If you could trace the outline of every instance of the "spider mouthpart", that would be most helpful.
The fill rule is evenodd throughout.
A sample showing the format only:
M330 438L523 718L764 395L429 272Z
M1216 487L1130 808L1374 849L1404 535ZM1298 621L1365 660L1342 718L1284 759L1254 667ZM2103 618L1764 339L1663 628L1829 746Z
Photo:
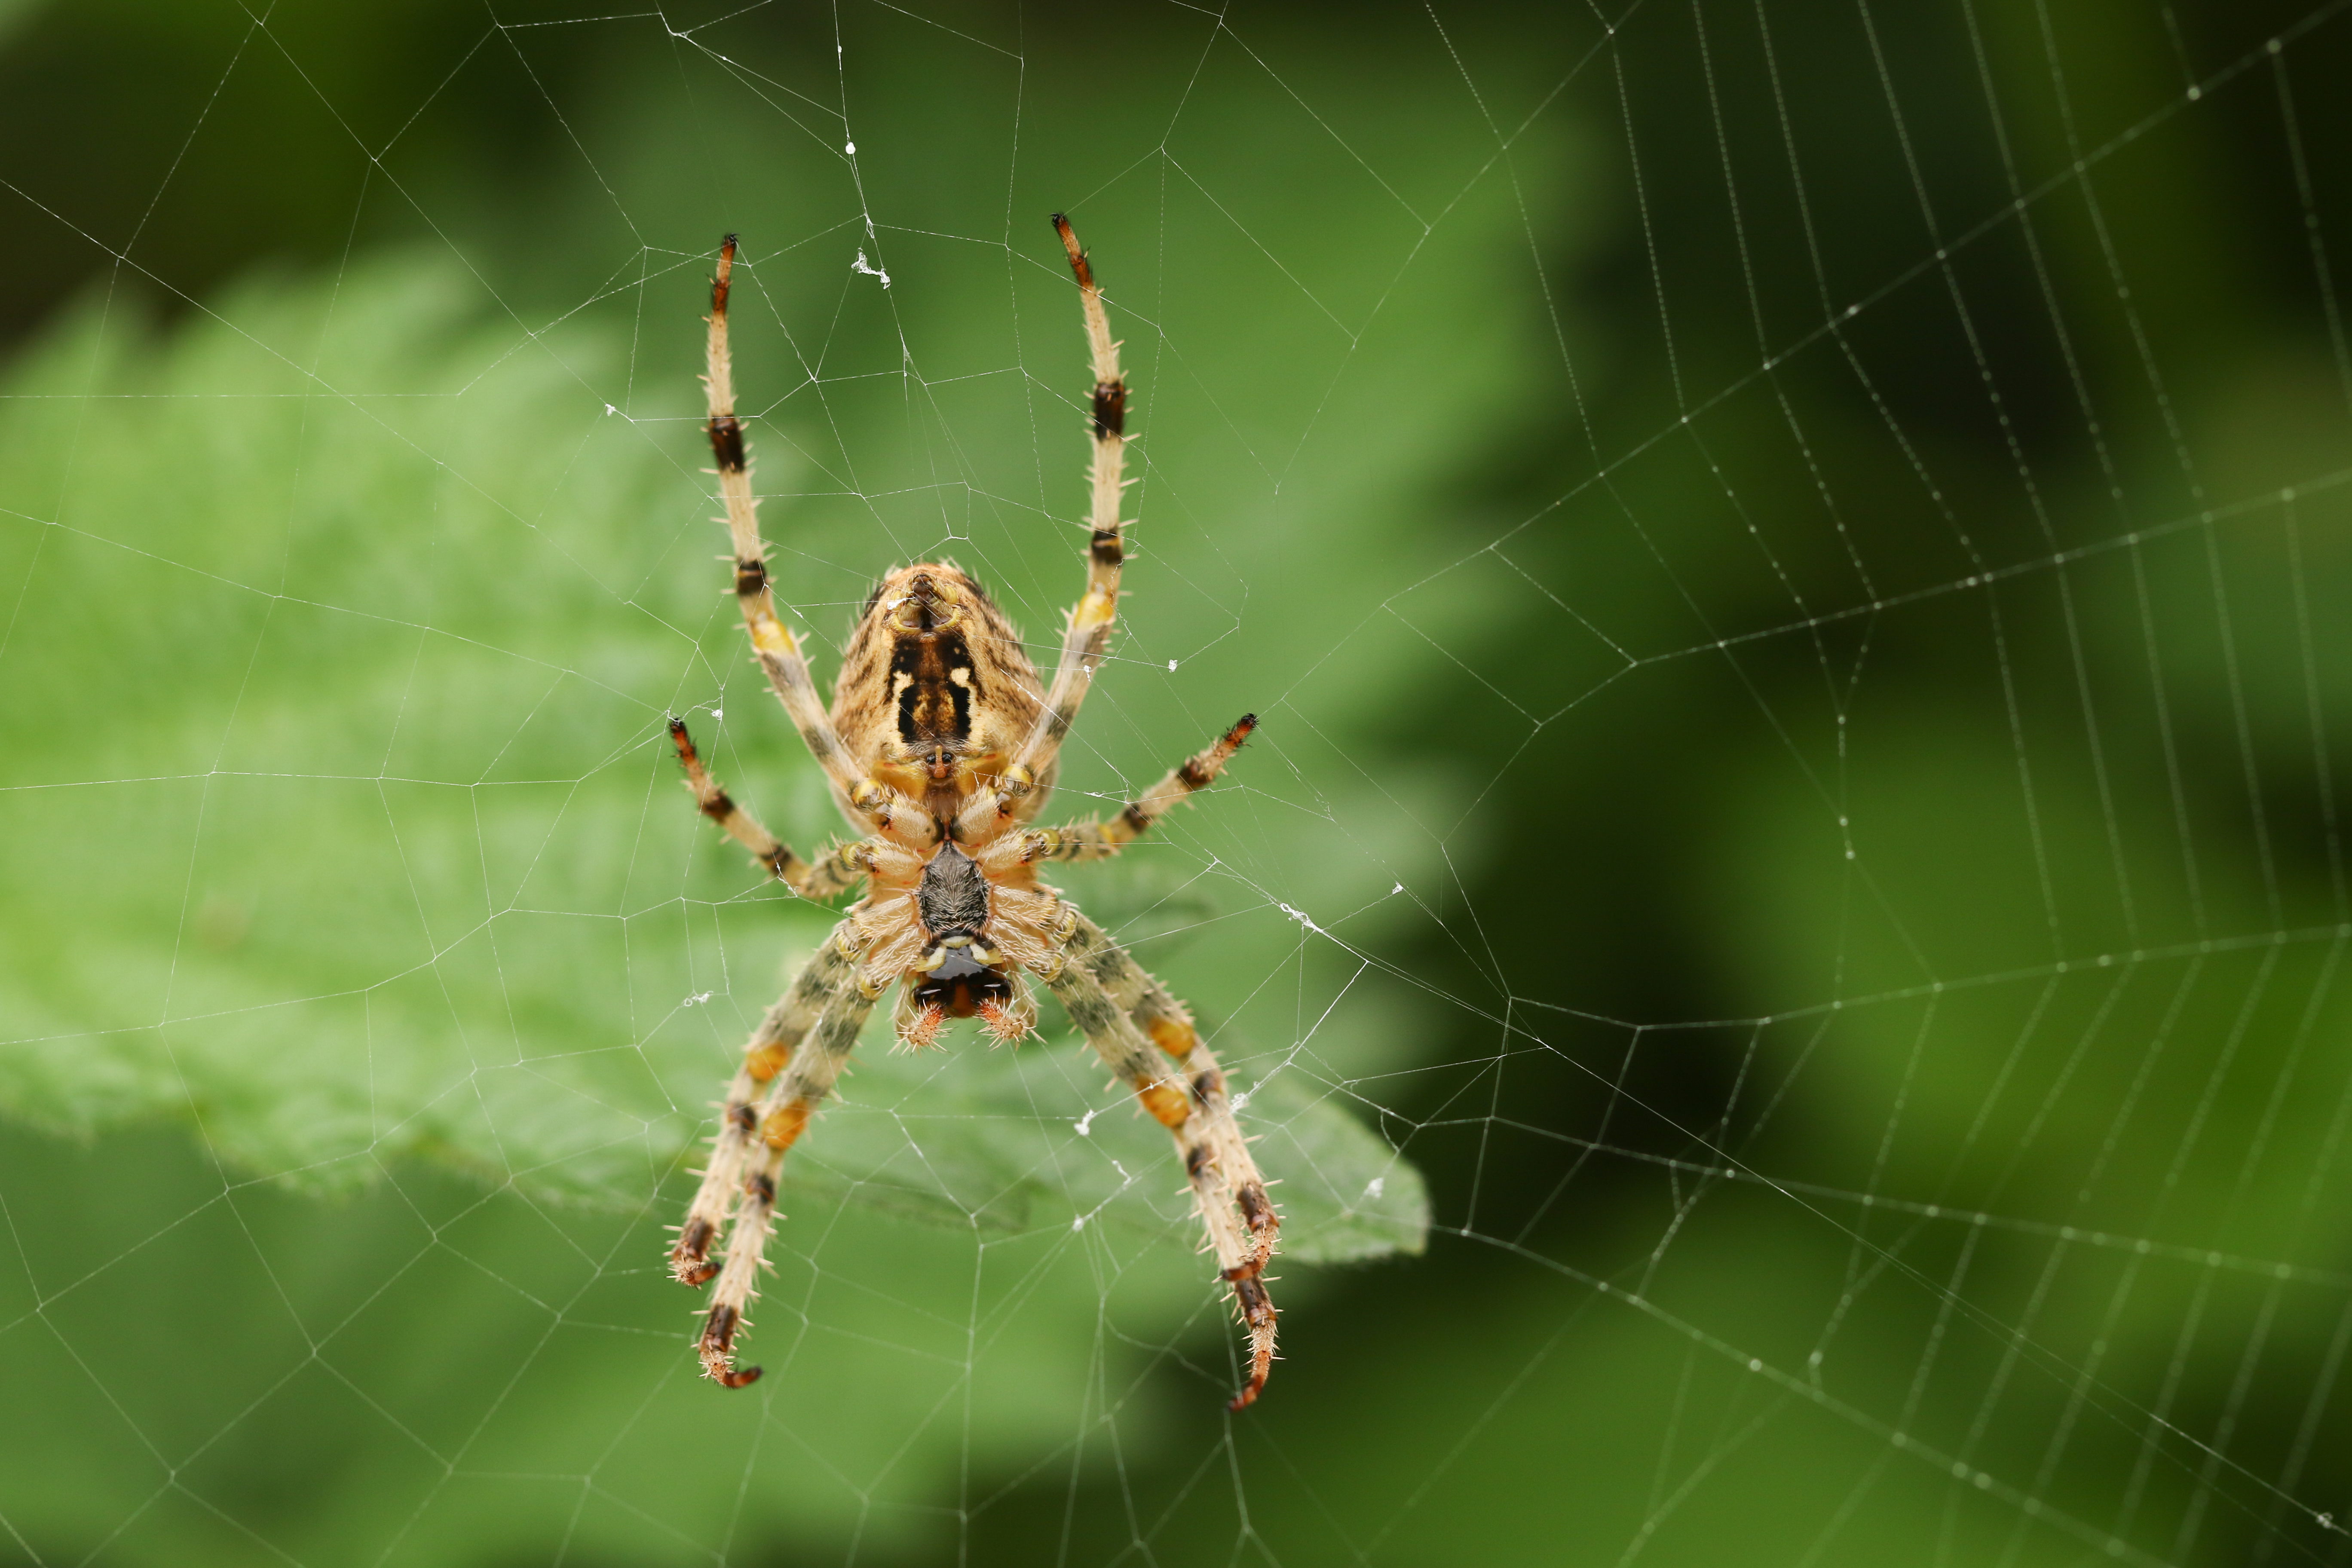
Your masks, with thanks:
M947 1020L943 1008L937 1005L922 1006L900 1023L898 1033L902 1041L910 1050L922 1050L936 1044L939 1034Z
M979 1012L983 1028L996 1044L1011 1044L1024 1037L1034 1026L1032 1018L1024 1016L1016 1007L992 999L980 1004Z
M916 1009L935 1008L946 1017L967 1018L982 1016L986 1007L1007 1008L1015 1000L1012 982L1000 968L976 961L971 947L938 949L940 961L913 989L911 1001Z

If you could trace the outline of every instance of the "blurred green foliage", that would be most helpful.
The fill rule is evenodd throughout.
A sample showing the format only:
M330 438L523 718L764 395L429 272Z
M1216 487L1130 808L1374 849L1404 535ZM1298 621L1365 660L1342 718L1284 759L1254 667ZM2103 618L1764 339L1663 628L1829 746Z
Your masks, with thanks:
M0 450L6 832L0 867L0 1549L38 1563L678 1561L2023 1563L2340 1559L2352 1458L2336 1392L2347 1312L2342 736L2352 731L2352 384L2326 267L2352 250L2346 21L2304 5L1636 6L1618 20L1501 7L1278 14L776 7L556 26L565 10L105 4L34 10L0 40L0 174L17 206ZM1039 634L1076 588L1081 346L1044 213L1071 209L1112 289L1145 431L1127 631L1069 758L1072 798L1108 803L1246 706L1265 739L1150 851L1067 881L1215 1025L1290 1214L1284 1364L1258 1409L1223 1416L1232 1347L1160 1148L1066 1041L865 1058L795 1163L747 1397L692 1379L683 1295L655 1267L695 1138L746 1026L824 921L763 889L677 792L659 721L696 711L730 784L803 845L833 831L821 789L746 669L719 584L695 428L698 295L718 232L748 237L740 363L780 581L822 644L890 562L951 552Z

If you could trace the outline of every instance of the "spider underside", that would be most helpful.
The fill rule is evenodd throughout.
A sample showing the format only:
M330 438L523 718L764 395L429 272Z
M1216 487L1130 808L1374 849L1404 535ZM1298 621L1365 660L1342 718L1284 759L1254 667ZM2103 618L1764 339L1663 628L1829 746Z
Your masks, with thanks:
M728 1097L709 1163L669 1255L673 1276L690 1286L716 1281L697 1345L707 1375L737 1389L761 1375L733 1362L774 1223L781 1163L838 1077L872 1007L895 984L894 1027L908 1047L931 1046L950 1019L974 1017L999 1042L1022 1038L1035 1027L1037 984L1052 993L1102 1059L1174 1138L1208 1241L1248 1336L1249 1365L1234 1410L1259 1396L1275 1352L1276 1314L1263 1282L1280 1222L1234 1115L1221 1069L1184 1007L1100 928L1037 878L1039 863L1112 857L1220 773L1256 725L1246 716L1109 820L1034 826L1053 787L1058 751L1110 639L1124 556L1120 509L1126 389L1097 286L1068 222L1053 218L1076 278L1093 365L1091 535L1087 591L1070 615L1051 686L1043 684L1014 632L978 583L949 563L922 563L893 570L876 589L847 644L830 712L821 704L799 643L775 613L731 379L726 310L737 241L730 235L720 251L708 325L708 426L732 540L735 590L757 659L860 837L810 863L774 837L710 778L679 719L668 730L700 808L795 892L813 899L866 889L755 1028Z

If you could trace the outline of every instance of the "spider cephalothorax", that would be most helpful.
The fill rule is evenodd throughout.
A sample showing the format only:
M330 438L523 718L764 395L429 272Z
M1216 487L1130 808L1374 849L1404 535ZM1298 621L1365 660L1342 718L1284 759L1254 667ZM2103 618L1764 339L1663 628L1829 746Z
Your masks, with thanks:
M672 1272L689 1284L718 1281L697 1347L709 1375L732 1388L758 1378L732 1360L773 1222L781 1163L834 1084L874 1004L895 984L894 1026L908 1047L932 1046L950 1019L976 1018L1000 1042L1026 1036L1038 1017L1032 982L1052 992L1102 1059L1173 1137L1220 1272L1248 1330L1250 1359L1237 1409L1257 1397L1273 1359L1276 1315L1262 1279L1280 1222L1234 1117L1223 1072L1183 1007L1102 930L1037 878L1039 864L1115 856L1186 796L1213 781L1256 725L1247 716L1108 821L1034 826L1053 789L1058 752L1111 636L1124 553L1119 513L1126 390L1099 293L1068 224L1053 219L1078 281L1095 376L1088 417L1094 447L1087 590L1070 614L1053 681L1043 684L1016 635L980 584L950 563L920 563L891 572L874 591L846 645L830 712L820 704L804 656L774 608L732 386L726 312L736 241L725 241L713 286L708 358L709 432L732 537L736 592L757 659L861 837L808 863L772 836L709 777L681 720L668 728L700 806L777 879L809 899L866 891L756 1028L728 1098L709 1163L671 1252Z
M895 571L877 585L845 648L832 717L851 753L873 758L872 777L941 816L951 816L974 792L1011 763L1034 723L1039 708L1038 679L1016 636L981 585L951 563L925 563Z
M900 1039L910 1047L932 1045L947 1019L978 1017L999 1042L1018 1039L1034 1028L1037 1011L1023 973L1050 967L1056 946L1066 938L1066 906L1035 879L1034 863L1053 851L1054 834L1020 828L1013 819L973 856L955 837L964 829L955 816L933 818L940 836L923 855L879 846L868 849L869 895L849 917L859 949L859 980L871 996L896 980L900 987L893 1020Z

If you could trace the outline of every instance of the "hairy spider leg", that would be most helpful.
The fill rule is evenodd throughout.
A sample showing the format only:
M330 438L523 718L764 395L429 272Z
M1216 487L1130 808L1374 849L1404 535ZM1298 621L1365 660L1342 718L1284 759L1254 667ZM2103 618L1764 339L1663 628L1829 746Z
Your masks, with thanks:
M1209 747L1184 761L1109 821L1089 821L1041 830L1052 838L1039 858L1079 862L1110 858L1150 830L1169 811L1213 782L1257 726L1255 715L1245 715Z
M1262 1276L1274 1242L1273 1211L1261 1177L1238 1131L1216 1062L1184 1022L1183 1077L1153 1051L1134 1019L1097 976L1097 966L1136 968L1100 928L1078 916L1055 972L1042 977L1105 1063L1133 1089L1146 1110L1172 1134L1222 1278L1229 1284L1250 1341L1250 1368L1243 1388L1228 1404L1236 1412L1255 1402L1265 1384L1275 1354L1277 1316ZM1246 1191L1265 1218L1261 1231L1241 1196Z
M760 865L802 897L823 900L848 890L866 878L871 869L871 847L863 840L836 846L814 865L802 859L737 802L712 778L699 758L683 719L671 717L667 728L699 810L750 852Z
M726 1226L743 1186L743 1173L753 1146L761 1115L755 1105L779 1077L805 1037L833 1000L856 987L854 926L846 921L835 927L763 1017L747 1043L742 1061L730 1088L709 1159L668 1258L673 1277L688 1285L704 1285L719 1270L709 1256Z
M1120 515L1127 390L1099 290L1087 258L1066 217L1056 213L1052 219L1077 280L1094 375L1089 420L1093 443L1087 588L1070 614L1055 670L1042 710L1002 786L1007 816L1053 761L1073 723L1108 646L1114 621L1124 554Z
M760 1378L761 1368L736 1369L732 1356L735 1336L748 1325L748 1304L755 1299L766 1246L776 1217L777 1181L785 1156L836 1080L876 1001L855 983L835 991L821 1017L784 1068L751 1136L752 1156L745 1161L740 1208L727 1238L725 1258L696 1347L707 1375L729 1388L743 1388Z
M1190 1012L1100 926L1073 909L1077 921L1065 950L1084 963L1116 1004L1124 1008L1139 1031L1179 1064L1197 1110L1206 1118L1206 1131L1249 1233L1251 1260L1261 1267L1272 1255L1279 1237L1279 1217L1236 1120L1222 1069L1211 1049L1201 1040Z
M931 819L894 791L865 774L842 742L815 689L812 672L795 637L775 613L740 421L735 412L727 310L738 239L731 234L723 242L712 286L705 381L708 396L707 431L715 458L731 539L735 593L757 658L774 692L831 784L837 805L852 823L867 820L884 831L929 843Z

